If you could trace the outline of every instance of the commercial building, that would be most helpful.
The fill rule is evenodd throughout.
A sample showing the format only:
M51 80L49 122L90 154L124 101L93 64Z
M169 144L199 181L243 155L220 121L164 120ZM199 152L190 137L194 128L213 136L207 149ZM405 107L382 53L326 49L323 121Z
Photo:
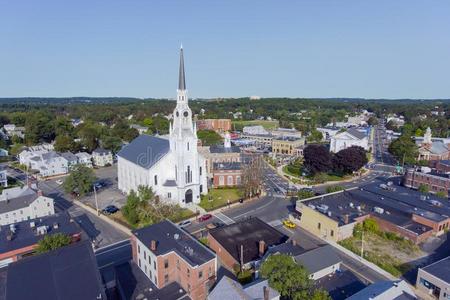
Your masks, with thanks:
M26 186L22 187L15 187L7 189L4 189L0 195L0 225L6 225L37 218L52 215L55 213L54 206L54 200L43 195L41 190L39 190L34 186Z
M360 300L364 299L371 300L400 300L398 299L412 300L417 299L413 291L409 285L403 280L399 280L395 281L384 281L376 282L363 289L350 297L346 300Z
M298 138L296 139L302 138L302 133L294 128L280 128L282 127L275 129L270 131L270 132L274 137L281 138Z
M11 300L36 299L55 300L63 299L68 300L93 299L102 300L107 298L103 288L94 253L91 245L89 241L83 241L42 254L25 258L11 264L6 268L1 271L7 273L2 277L0 273L0 279L5 278L5 288L0 290L4 295L0 295L0 299Z
M70 216L66 213L57 214L40 218L32 219L9 225L4 225L0 227L0 268L10 263L31 255L34 254L38 241L46 236L58 233L62 233L71 237L73 242L81 240L82 231L78 224L72 220Z
M396 185L396 192L387 190L374 183L361 189L353 189L297 201L296 209L300 214L300 223L301 227L322 238L338 241L352 236L354 226L370 217L377 221L381 230L393 232L418 244L433 235L442 235L450 224L450 207L436 199L421 198L421 194Z
M442 300L446 300L450 299L450 257L447 257L422 268L419 268L417 277L416 286L417 289L421 290L437 299Z
M241 152L239 147L231 145L231 141L230 134L226 132L224 139L224 145L215 145L207 147L199 147L199 153L204 157L205 161L205 165L208 175L208 177L213 178L213 167L215 163L234 163L241 162Z
M113 160L113 156L111 151L106 149L98 148L92 152L92 159L95 166L103 167L108 165L112 165L114 161Z
M208 236L209 247L216 252L222 263L227 269L232 270L237 266L248 269L258 263L263 257L269 247L284 243L289 238L258 218L251 218L239 222L210 230Z
M287 137L282 137L274 138L272 141L272 153L282 155L287 155L291 156L295 154L298 148L299 148L305 144L305 139L303 138L293 137L289 137L285 136Z
M185 290L192 299L205 299L209 290L216 280L217 268L217 255L167 219L159 223L133 231L132 239L133 259L138 266L157 288L161 289L170 284L176 282Z
M198 131L199 130L212 130L218 132L226 132L231 130L231 119L203 119L201 120L197 120L196 122Z
M357 146L361 147L366 150L369 150L369 146L368 137L367 133L354 128L350 128L345 131L338 133L330 138L330 152L336 153L344 149L348 148L352 146Z
M450 173L450 160L442 160L438 161L434 161L434 164L431 166L435 168L437 172L442 173Z
M228 277L224 276L211 291L207 298L209 300L223 300L227 299L240 300L258 300L262 299L267 300L276 300L280 299L280 294L275 290L270 287L267 280L260 280L256 281L244 286Z
M246 135L267 135L270 133L261 125L256 125L252 126L244 126L243 129L243 134Z
M407 187L417 189L421 186L426 186L431 193L435 193L439 192L443 193L448 197L448 192L450 188L450 178L448 174L444 174L435 172L426 173L419 170L412 169L408 169L405 174L403 180L403 184Z
M255 144L261 146L271 147L272 145L272 141L274 137L273 135L269 134L257 134L243 133L242 135L241 133L241 138L244 139L251 141Z

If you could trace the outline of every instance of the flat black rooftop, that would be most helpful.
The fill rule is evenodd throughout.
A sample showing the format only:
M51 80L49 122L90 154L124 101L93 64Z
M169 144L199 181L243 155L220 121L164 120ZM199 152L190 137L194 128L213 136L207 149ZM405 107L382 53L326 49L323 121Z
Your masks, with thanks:
M444 281L449 284L450 284L450 255L449 257L442 259L427 266L421 269L432 275Z
M184 300L191 299L186 292L177 282L173 282L161 289L158 289L142 271L136 265L132 260L116 267L115 270L117 280L126 299L144 299L179 300L183 299Z
M164 220L159 223L155 224L139 229L133 231L133 234L145 245L150 249L151 240L156 240L156 250L151 252L158 256L166 254L172 251L174 251L188 262L193 267L203 264L217 257L214 253L177 226L168 220Z
M9 264L7 268L6 291L6 300L21 300L25 299L44 300L59 300L63 299L68 300L93 299L106 299L94 254L91 245L89 241L82 241L53 251L24 258L16 262Z
M82 230L77 223L72 220L68 213L65 212L45 217L33 219L16 223L14 225L15 233L11 235L11 225L5 225L0 227L0 253L4 253L36 244L41 239L46 235L61 233L72 235L82 233ZM47 233L44 235L37 235L37 228L42 226L47 226ZM8 235L12 236L12 240L8 240ZM34 223L34 227L30 227L32 223Z
M268 247L284 243L289 238L258 218L251 218L242 221L221 227L210 230L208 233L230 253L236 261L240 261L240 248L243 244L243 260L244 264L259 259L259 242L264 240L266 247Z
M210 146L210 153L240 153L240 147L237 146L225 147L222 145L212 145L214 146Z
M359 217L369 214L369 213L394 224L414 232L419 235L432 229L432 228L418 223L412 220L412 214L422 215L426 218L433 220L444 220L447 218L426 210L422 210L391 198L364 190L358 189L354 189L335 194L327 195L303 202L301 202L305 205L316 208L321 205L328 206L327 213L328 217L336 221L341 225L344 225L344 216L347 215L350 223ZM382 208L385 212L381 214L374 211L374 207Z

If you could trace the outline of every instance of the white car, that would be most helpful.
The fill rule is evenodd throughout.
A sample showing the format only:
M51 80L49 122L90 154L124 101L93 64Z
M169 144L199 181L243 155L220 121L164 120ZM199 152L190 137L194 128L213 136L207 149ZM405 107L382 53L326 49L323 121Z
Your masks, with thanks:
M178 224L180 228L183 228L188 226L191 225L191 221L190 220L186 220L186 221L181 222Z
M63 184L63 180L59 179L55 181L58 185L62 185Z

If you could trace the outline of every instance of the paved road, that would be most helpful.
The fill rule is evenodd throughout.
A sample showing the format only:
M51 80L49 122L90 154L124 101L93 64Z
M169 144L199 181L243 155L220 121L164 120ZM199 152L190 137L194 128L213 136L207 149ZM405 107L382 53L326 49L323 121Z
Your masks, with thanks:
M100 269L117 266L128 261L132 259L132 249L131 244L129 239L126 239L105 247L97 249L95 252L96 260L97 258L97 263Z

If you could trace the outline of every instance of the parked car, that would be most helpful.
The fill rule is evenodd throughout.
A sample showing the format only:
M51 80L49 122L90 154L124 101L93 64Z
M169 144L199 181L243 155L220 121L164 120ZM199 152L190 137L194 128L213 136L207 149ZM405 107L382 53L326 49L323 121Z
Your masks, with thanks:
M107 215L117 213L115 212L119 211L119 208L118 208L114 205L110 205L106 207L102 210L103 213Z
M99 182L95 183L94 184L95 189L97 189L97 190L102 188L103 186L103 184Z
M208 220L212 218L212 215L210 214L207 214L200 216L198 220L200 221L198 222L203 222Z
M55 181L56 184L61 185L63 184L63 180L59 179Z
M295 228L296 226L296 224L291 221L286 219L286 220L283 221L283 225L288 228Z
M191 225L191 221L190 220L187 220L183 221L178 224L179 226L179 227L183 228L188 226Z

